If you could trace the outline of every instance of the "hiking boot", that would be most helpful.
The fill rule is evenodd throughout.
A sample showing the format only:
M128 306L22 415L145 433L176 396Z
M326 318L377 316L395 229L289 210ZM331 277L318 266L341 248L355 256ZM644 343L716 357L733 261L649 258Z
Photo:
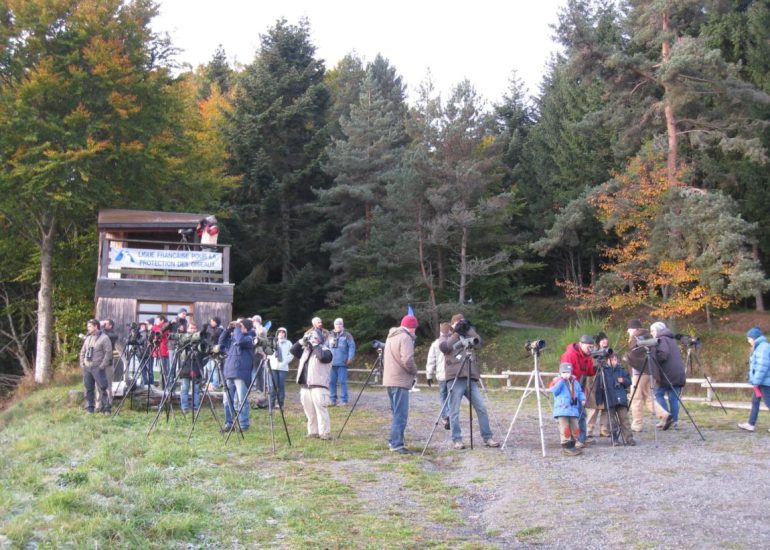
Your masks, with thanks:
M489 439L484 439L484 443L486 447L495 448L496 448L500 447L500 443L495 440L492 438L487 438Z
M337 406L337 402L335 401L333 401L329 403L328 407L335 407Z
M582 449L586 446L586 443L580 441L576 441L574 447L575 448L579 450Z
M449 417L444 417L443 419L443 423L444 429L449 430L450 428L450 422Z
M461 450L465 449L465 446L462 441L455 441L452 446L454 450Z
M579 448L567 447L563 447L562 450L562 454L568 456L576 456L581 455L583 451Z
M663 422L662 430L666 431L667 430L671 427L674 422L673 416L669 415L666 419L664 423Z
M227 433L232 430L232 425L224 425L220 430L221 433Z
M588 436L585 441L584 443L587 445L592 445L596 443L596 439L592 436Z
M406 448L402 446L400 447L394 448L390 448L390 451L394 453L404 455L413 454L413 452Z
M349 403L347 402L342 402L338 404L340 405L338 406L343 407L348 407Z
M318 436L320 440L325 440L325 441L333 439L330 433L326 433Z
M743 422L745 423L740 423L736 426L741 429L746 431L753 432L756 430L755 426L748 423L749 422Z
M315 433L311 433L306 435L306 438L319 438L319 434Z
M636 443L634 439L631 438L627 440L626 443L627 446L636 446Z

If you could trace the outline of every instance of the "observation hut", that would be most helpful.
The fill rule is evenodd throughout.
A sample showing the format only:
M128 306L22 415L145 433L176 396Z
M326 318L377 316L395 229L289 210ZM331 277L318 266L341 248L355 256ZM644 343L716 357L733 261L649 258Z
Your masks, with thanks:
M129 323L144 321L163 313L171 321L182 308L188 309L188 319L193 319L200 329L212 316L220 316L224 321L231 318L234 286L230 281L230 245L203 243L196 236L196 228L201 220L212 217L204 214L112 209L100 210L98 217L99 247L99 263L95 289L96 317L100 319L112 318L121 343L126 339Z

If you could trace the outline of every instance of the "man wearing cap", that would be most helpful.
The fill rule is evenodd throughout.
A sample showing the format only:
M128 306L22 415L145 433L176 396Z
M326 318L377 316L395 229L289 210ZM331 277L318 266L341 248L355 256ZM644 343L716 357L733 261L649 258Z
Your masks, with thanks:
M332 354L326 345L326 340L323 336L322 329L313 322L314 328L309 331L289 349L292 356L299 358L296 382L300 387L300 398L307 420L307 437L325 440L331 440L330 416L328 411L329 397L328 385L331 368Z
M639 319L631 319L627 325L629 351L625 354L624 359L632 368L632 383L631 392L633 399L630 404L632 419L631 428L633 432L641 432L644 424L644 409L646 404L650 412L664 421L669 415L657 406L654 399L652 389L651 365L645 366L646 356L646 349L636 345L637 339L648 339L652 337L649 331L645 329Z
M231 431L236 413L240 408L238 419L240 429L245 432L249 427L250 421L249 414L248 391L253 366L254 334L252 320L247 318L234 321L221 333L219 341L220 349L227 354L224 367L225 391L223 396L225 415L225 424L222 431Z
M477 341L476 348L483 344L479 335L461 313L456 313L451 319L450 326L451 330L448 334L440 336L439 348L445 357L445 373L449 390L449 416L451 433L454 449L460 450L465 448L462 438L460 422L460 408L463 396L470 394L471 405L475 410L484 443L486 447L499 447L500 443L493 439L493 435L490 427L488 413L478 382L480 378L480 370L474 355L464 348L462 339L472 339Z
M344 327L344 322L342 318L337 318L334 322L334 330L330 333L328 343L333 355L331 376L330 377L330 405L334 407L337 403L337 383L339 380L340 390L340 404L347 407L348 401L348 374L347 370L353 363L356 351L356 345L352 336Z
M583 446L579 446L576 440L581 432L578 419L581 415L586 402L586 397L578 380L573 375L573 366L568 362L561 362L559 368L559 376L553 379L549 386L548 391L552 392L554 396L553 415L557 420L559 424L560 441L563 454L572 456L581 454Z
M417 374L417 368L414 357L415 332L419 322L414 315L406 315L402 319L399 327L394 327L389 330L383 353L383 384L387 389L392 415L392 423L388 442L390 451L402 454L409 454L404 443L404 434L408 419L409 399L409 391L412 386Z
M79 362L83 374L86 402L86 410L89 414L94 412L95 402L95 386L98 386L102 405L98 412L110 413L111 409L107 393L108 380L106 374L106 368L112 361L112 345L108 336L100 331L100 324L98 320L92 319L87 322L87 333L80 351Z
M582 387L585 383L585 378L596 374L594 362L590 354L594 347L594 338L589 335L582 335L578 342L569 344L566 348L560 359L560 363L569 363L572 368L572 376L580 382ZM581 413L578 420L578 439L576 444L576 448L580 449L584 447L586 443L594 443L596 439L587 437L587 421L585 408L581 405Z
M667 414L657 426L667 431L672 425L676 426L678 421L680 395L686 382L686 367L679 348L671 330L662 322L656 322L651 325L650 330L652 337L658 339L658 344L655 349L656 366L652 370L652 374L655 381L655 397L661 409L665 410Z
M748 382L753 385L752 406L748 422L739 424L738 427L747 431L754 432L760 408L760 403L763 399L765 403L770 409L770 344L759 327L754 327L746 333L748 342L752 349L749 362Z

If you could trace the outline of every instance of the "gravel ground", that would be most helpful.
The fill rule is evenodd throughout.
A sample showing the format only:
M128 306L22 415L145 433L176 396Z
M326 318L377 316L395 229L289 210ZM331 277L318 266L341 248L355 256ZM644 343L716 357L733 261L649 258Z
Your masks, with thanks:
M717 430L701 427L705 443L682 411L678 429L655 434L650 422L636 437L637 447L612 447L607 438L601 438L578 457L561 456L556 425L546 405L543 411L546 457L542 457L535 396L528 397L504 450L479 447L453 452L448 432L439 425L424 458L417 459L425 470L443 476L447 484L461 488L455 506L465 521L462 525L426 525L427 530L446 533L471 545L506 548L770 548L770 527L765 509L770 501L770 435L767 431L767 416L759 416L762 429L753 434L734 429L735 422L726 420ZM406 488L396 475L388 474L373 482L356 486L361 499L379 508L399 508L402 513L426 517L414 489ZM435 390L411 394L407 442L414 450L422 451L439 410ZM488 403L494 436L503 439L519 402L518 395L493 393ZM384 390L365 392L358 406L382 412L383 448L390 417ZM338 461L328 465L331 474L343 479L372 468L370 461ZM469 438L466 402L461 415L466 446ZM382 461L406 459L386 453ZM481 442L474 417L474 443Z

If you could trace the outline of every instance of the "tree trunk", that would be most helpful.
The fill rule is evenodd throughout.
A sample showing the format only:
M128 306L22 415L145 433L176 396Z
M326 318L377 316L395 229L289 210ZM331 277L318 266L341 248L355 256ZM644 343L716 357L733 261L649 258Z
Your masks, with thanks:
M291 206L288 202L287 193L283 192L281 200L281 253L282 275L282 280L285 285L291 280L290 266L291 260L291 219L290 210Z
M439 326L438 311L432 273L429 273L426 264L423 235L422 212L421 206L418 206L417 211L416 228L418 236L418 256L421 275L423 283L428 291L429 296L431 316L433 325L437 332Z
M664 84L664 112L665 116L668 142L667 161L667 176L669 187L677 185L678 140L677 142L676 118L670 100L670 90ZM662 60L663 64L667 64L670 59L670 44L668 40L664 40L662 44ZM667 33L669 29L669 13L664 11L662 15L662 30Z
M458 300L460 304L464 304L465 300L467 280L467 247L468 231L467 227L463 227L460 248L460 270L459 293Z
M755 303L756 311L762 312L765 311L763 295L761 288L755 292ZM752 246L752 255L755 260L760 261L760 256L758 244L754 243Z
M597 276L596 258L594 254L590 254L590 286L592 290L595 288Z
M38 327L37 333L35 365L35 383L45 383L50 379L52 358L53 320L52 304L53 282L53 256L54 234L54 218L42 220L40 227L41 234L40 247L41 260L40 287L38 295L37 321Z

